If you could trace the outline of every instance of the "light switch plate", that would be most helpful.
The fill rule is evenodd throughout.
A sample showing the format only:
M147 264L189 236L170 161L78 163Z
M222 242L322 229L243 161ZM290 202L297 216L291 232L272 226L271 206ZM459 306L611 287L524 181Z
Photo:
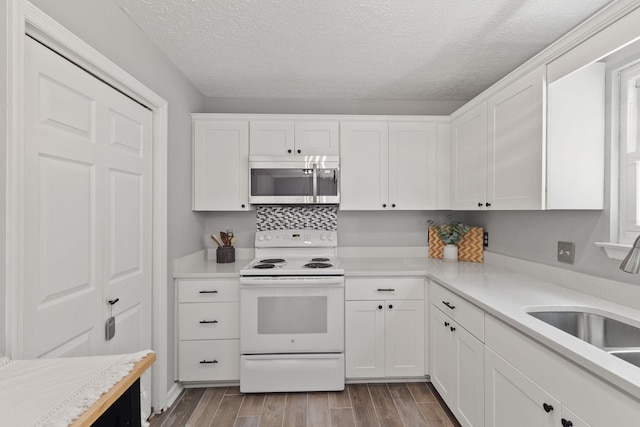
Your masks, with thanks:
M558 262L570 264L574 264L575 258L575 244L572 242L568 242L558 241L557 258Z

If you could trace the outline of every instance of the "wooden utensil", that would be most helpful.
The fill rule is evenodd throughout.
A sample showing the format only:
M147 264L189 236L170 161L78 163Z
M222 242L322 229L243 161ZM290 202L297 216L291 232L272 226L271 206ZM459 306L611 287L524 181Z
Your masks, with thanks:
M224 245L225 246L229 246L229 239L227 233L221 231L220 233L221 239Z
M217 243L218 247L222 247L222 245L219 239L213 234L211 234L211 238Z

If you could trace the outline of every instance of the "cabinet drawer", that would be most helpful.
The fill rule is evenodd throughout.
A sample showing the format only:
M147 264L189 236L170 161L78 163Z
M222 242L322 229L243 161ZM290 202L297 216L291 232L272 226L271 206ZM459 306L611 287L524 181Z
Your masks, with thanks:
M239 279L221 279L219 280L181 280L177 282L178 286L178 302L214 302L239 301Z
M424 278L403 277L401 278L347 278L345 282L345 296L346 300L384 300L407 299L424 299Z
M183 303L179 305L179 340L224 339L239 338L239 302L232 302L230 303Z
M238 339L232 340L180 341L179 346L178 376L180 381L224 381L239 380L240 351Z
M438 308L481 341L484 341L484 311L461 297L435 282L430 281L430 300L433 305Z

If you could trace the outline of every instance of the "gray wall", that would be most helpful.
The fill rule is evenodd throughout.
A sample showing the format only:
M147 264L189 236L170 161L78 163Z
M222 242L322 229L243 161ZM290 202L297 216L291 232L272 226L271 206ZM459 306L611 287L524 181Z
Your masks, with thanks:
M435 101L413 100L344 100L276 99L242 98L207 98L205 108L207 113L231 113L278 114L341 114L364 115L448 115L463 105L465 101Z
M191 209L191 124L190 113L204 110L205 98L177 69L156 46L119 7L113 0L33 0L34 4L166 100L169 104L168 153L168 260L170 269L172 259L201 249L199 242L204 223ZM167 290L169 321L168 335L170 348L168 361L169 375L167 389L173 385L174 298L173 283L168 270L169 285Z

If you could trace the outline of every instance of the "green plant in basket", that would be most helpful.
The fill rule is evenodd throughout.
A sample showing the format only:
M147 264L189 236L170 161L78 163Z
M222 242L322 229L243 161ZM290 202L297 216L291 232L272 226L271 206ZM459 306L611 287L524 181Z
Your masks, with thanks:
M445 245L457 245L460 240L464 235L470 231L471 227L463 224L459 222L453 222L443 225L435 226L434 228L436 232L439 236Z

